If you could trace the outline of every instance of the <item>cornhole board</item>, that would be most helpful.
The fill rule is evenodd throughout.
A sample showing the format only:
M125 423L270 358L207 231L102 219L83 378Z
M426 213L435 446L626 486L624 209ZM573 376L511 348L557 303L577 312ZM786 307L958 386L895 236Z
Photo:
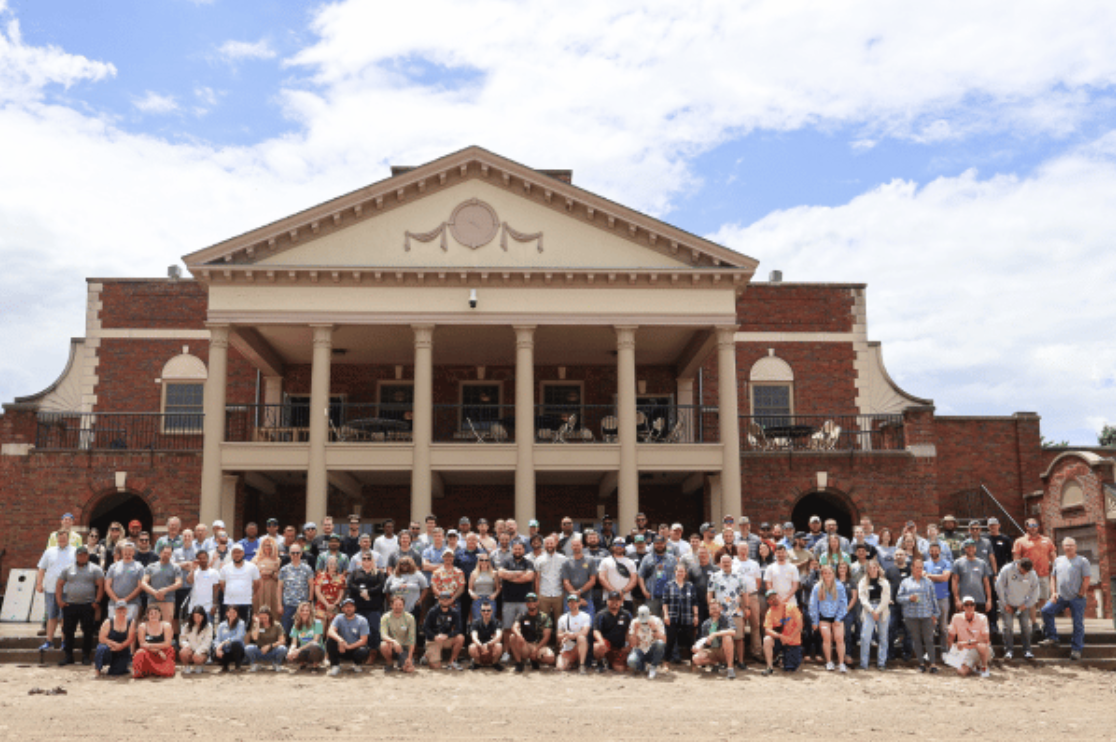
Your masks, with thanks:
M9 573L2 609L0 613L0 621L25 623L31 620L32 609L37 596L40 606L40 618L46 608L41 595L35 593L36 569L12 569Z

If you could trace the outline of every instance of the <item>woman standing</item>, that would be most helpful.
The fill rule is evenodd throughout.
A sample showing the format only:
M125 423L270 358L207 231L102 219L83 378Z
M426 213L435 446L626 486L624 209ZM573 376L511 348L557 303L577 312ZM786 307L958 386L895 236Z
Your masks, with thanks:
M330 621L339 611L339 606L346 593L346 575L340 572L337 558L331 555L326 561L326 569L317 575L314 582L315 604L316 617L324 622Z
M239 670L244 659L244 645L246 630L244 622L240 618L236 605L229 605L226 610L226 621L220 623L217 627L214 643L214 656L221 663L221 673L228 672L230 663L234 663L237 670Z
M402 595L405 609L414 617L416 625L420 625L419 612L429 586L426 576L418 571L414 560L409 557L404 557L398 561L394 575L387 580L386 594L393 595ZM423 645L423 631L418 631L418 645Z
M836 578L844 588L848 599L847 607L844 622L845 644L845 655L855 657L854 649L858 635L860 606L858 604L858 583L854 582L850 563L842 562L837 565L835 574Z
M827 544L826 548L819 558L819 564L822 566L830 566L835 570L838 564L850 561L849 557L841 547L840 538L837 534L830 534L827 539Z
M761 541L758 547L757 560L758 564L762 567L765 567L771 564L774 560L774 554L768 542L766 541Z
M279 672L281 667L287 656L287 650L281 624L274 621L274 615L269 606L264 605L259 610L254 619L252 629L248 637L249 643L245 649L245 654L250 663L250 672L255 672L265 663L270 663L274 672Z
M179 638L179 660L183 667L183 674L202 673L202 667L205 663L210 652L213 642L213 630L210 624L204 607L198 605L192 610L188 617L186 625Z
M162 619L162 613L158 605L153 604L148 607L145 622L139 625L137 632L140 647L133 661L133 677L137 679L151 676L160 677L173 677L175 673L175 660L172 642L173 630L171 623Z
M468 588L469 594L472 601L472 611L473 620L480 620L480 605L486 601L494 606L501 589L500 580L496 572L492 567L490 554L482 553L477 558L477 566L470 577Z
M134 622L127 619L128 605L126 601L117 601L114 605L113 615L104 621L101 627L98 644L94 659L94 677L102 675L119 676L128 675L131 658L131 649L135 641L135 631Z
M325 656L322 640L323 635L322 622L314 617L313 610L309 602L302 602L296 611L290 633L291 647L287 654L287 661L296 664L300 669L304 667L317 668L322 662Z
M915 556L911 563L911 575L902 581L896 600L902 607L903 621L912 637L915 655L919 661L920 672L927 672L927 663L924 659L924 653L929 662L929 673L935 673L939 671L935 661L934 630L935 620L941 613L933 584L924 574L924 559L920 556Z
M820 579L813 589L810 599L809 608L812 623L820 629L827 671L833 671L835 667L832 658L833 649L836 644L839 670L843 673L848 671L845 662L844 628L843 623L847 609L847 597L844 588L836 578L833 567L824 564L820 569Z
M881 529L878 535L878 542L876 546L877 552L877 559L882 571L885 572L890 568L895 566L894 555L897 547L890 529L885 527Z
M881 670L885 670L888 653L890 617L891 587L883 572L879 563L875 560L869 560L865 575L861 580L858 587L858 596L861 608L860 655L860 667L864 670L868 670L873 631L879 630L877 666Z
M264 537L261 541L259 549L253 560L256 564L260 574L260 583L259 588L253 596L253 612L258 613L262 606L268 606L271 610L273 616L282 616L282 608L280 600L278 573L281 567L281 563L276 542L271 537Z

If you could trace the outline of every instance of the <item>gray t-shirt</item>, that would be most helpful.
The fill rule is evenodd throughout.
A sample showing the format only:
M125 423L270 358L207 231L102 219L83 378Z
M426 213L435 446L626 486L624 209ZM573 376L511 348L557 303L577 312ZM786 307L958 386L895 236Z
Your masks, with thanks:
M959 592L958 599L968 596L972 596L978 605L986 602L988 597L984 589L984 578L992 579L994 576L988 563L982 559L978 558L970 559L963 557L955 562L952 568L953 574L958 575L958 588Z
M137 562L116 561L112 564L107 574L107 578L112 581L112 590L118 598L124 599L132 593L140 583L144 575L144 567ZM134 605L138 605L141 599L139 594L129 602Z
M332 622L332 626L346 643L356 643L360 638L368 636L370 631L368 622L364 616L355 613L351 619L340 613Z
M580 559L569 558L562 567L561 576L563 580L567 580L572 584L574 588L580 588L588 582L590 578L596 574L597 566L595 559L583 553Z
M148 566L145 571L149 578L150 587L156 590L160 590L173 585L175 581L182 578L182 571L177 565L172 562L165 564L161 562L155 562ZM173 594L168 594L164 597L164 601L174 600Z
M59 580L63 587L63 598L66 603L73 604L90 604L95 600L97 592L96 581L104 578L104 574L100 566L88 562L83 569L76 564L69 565L59 576Z
M1089 561L1084 557L1078 554L1072 560L1063 554L1055 560L1052 571L1055 577L1058 597L1067 600L1078 598L1085 577L1091 574Z

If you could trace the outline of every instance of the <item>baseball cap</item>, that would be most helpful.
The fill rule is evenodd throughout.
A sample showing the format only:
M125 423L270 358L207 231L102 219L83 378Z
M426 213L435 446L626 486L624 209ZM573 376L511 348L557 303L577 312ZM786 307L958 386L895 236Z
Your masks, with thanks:
M459 524L464 523L471 523L471 520L466 516L462 516L459 520Z
M766 590L765 597L769 598L777 596L777 591L773 589Z
M723 519L723 522L735 522L734 516L730 515L726 515Z
M80 554L88 554L89 552L87 547L83 545L79 547L75 550L75 555Z
M970 546L976 546L977 542L970 538L965 540L961 543L963 548Z
M650 608L646 605L641 605L637 612L637 619L642 623L648 623L651 617Z
M710 530L714 530L712 524L705 522L699 528L699 533L703 533Z
M336 541L340 542L342 540L339 534L335 533L334 533L330 535L328 540L331 542Z
M442 591L439 595L439 599L453 599L453 593L449 591Z
M129 528L133 527L134 526L143 528L142 527L142 523L138 520L133 520L129 522Z
M615 590L609 592L607 596L607 600L619 600L623 598L623 594Z
M231 551L235 551L240 550L238 551L244 552L245 550L243 545L238 542L239 543L234 543L231 548Z
M62 515L62 519L68 519L73 520L74 518L72 513L67 512Z
M567 596L566 601L567 603L572 602L579 602L580 598L575 594L572 593Z
M317 527L316 523L312 522L308 522L304 524L303 529L304 530L314 529L316 531Z
M990 517L987 521L987 525L989 525L989 526L994 524L999 525L1000 523L998 519L994 517Z
M656 534L653 539L654 543L664 543L666 539L665 538L662 534Z
M539 527L539 521L534 519L530 519L528 523L528 527Z
M266 522L268 526L269 525L278 525L279 523L278 519L273 517L272 518L268 518Z
M804 540L809 537L807 533L801 531L794 534L794 539L797 540L801 539Z
M223 520L218 519L218 520L213 521L212 527L215 529L221 528L225 528L226 526ZM138 522L137 520L133 522Z
M795 526L793 522L788 521L783 524L784 531L794 531Z
M750 519L746 516L742 516L739 522L742 524L750 524Z
M114 609L127 609L128 605L127 601L121 600L117 600L114 604Z
M943 523L949 521L956 522L956 518L952 515L947 515L942 518Z
M978 528L978 530L981 526L979 522L974 520L969 523L969 527L970 529L974 528Z
M645 537L642 534L638 534L634 536L633 541L635 543L641 543L645 541Z
M970 595L967 595L962 598L962 604L971 603L975 604L976 602L974 597Z
M815 515L810 517L809 522L812 523L816 522L819 523L821 522L821 518L819 516Z
M769 522L763 522L759 525L761 530L772 528Z
M446 534L447 537L452 536L460 536L459 532L455 529L450 529Z
M612 547L614 548L618 546L622 547L626 547L626 542L621 538L616 538L612 543Z
M671 527L671 530L683 530L683 525L680 523L674 522Z
M355 606L355 601L351 598L345 598L341 603L342 607L346 605L351 604Z
M525 602L535 601L539 600L537 594L533 592L529 592L525 597Z

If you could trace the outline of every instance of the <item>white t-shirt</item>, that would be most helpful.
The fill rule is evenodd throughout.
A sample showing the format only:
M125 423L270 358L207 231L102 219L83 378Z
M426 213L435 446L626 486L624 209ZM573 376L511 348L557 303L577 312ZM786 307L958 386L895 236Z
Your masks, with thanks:
M681 558L691 554L692 550L689 542L684 540L680 540L676 542L672 540L668 540L667 545L675 553L678 558Z
M399 550L398 541L398 536L392 536L390 539L383 534L374 540L372 550L379 555L382 559L377 563L386 565L391 556Z
M220 569L220 578L224 585L224 604L229 605L251 605L253 596L253 583L260 579L260 573L255 563L243 561L239 570L234 563L229 563Z
M636 638L636 647L642 651L648 651L656 639L656 637L664 632L664 625L661 619L655 616L650 616L648 622L644 623L637 619L632 620L630 633Z
M37 566L44 571L43 586L44 592L54 595L59 577L66 568L75 563L76 549L72 544L64 548L53 546L45 550Z
M598 574L606 579L608 583L616 589L620 590L627 586L631 577L637 574L635 563L630 558L622 557L618 559L613 555L601 561L598 568ZM624 595L624 601L631 601L631 594L628 590ZM626 575L622 574L620 570L621 566L626 571Z
M572 613L567 613L561 616L558 621L558 633L576 633L580 631L584 628L591 627L592 622L588 613L581 610L575 617ZM572 651L576 646L576 641L566 641L562 644L561 651L565 652Z
M778 594L782 601L790 605L796 605L795 593L800 580L798 568L789 562L782 564L775 562L767 567L764 578Z
M750 595L755 593L759 588L759 581L763 579L763 573L758 563L751 559L744 560L734 559L733 571L744 579L746 591Z
M208 614L213 606L214 587L221 579L220 573L215 569L211 567L203 570L199 568L193 571L193 585L190 592L189 607L191 611L197 606L203 607Z

